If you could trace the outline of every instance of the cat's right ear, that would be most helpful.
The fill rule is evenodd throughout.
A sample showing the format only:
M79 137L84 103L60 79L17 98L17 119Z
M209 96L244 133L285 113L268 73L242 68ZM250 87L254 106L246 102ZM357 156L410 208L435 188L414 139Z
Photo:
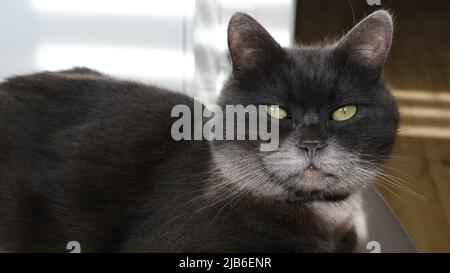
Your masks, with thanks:
M379 10L369 15L359 23L346 35L339 42L336 49L343 54L347 61L360 66L363 67L376 70L381 70L391 45L393 33L393 23L392 16L387 12L383 10Z
M228 45L232 61L233 73L263 68L265 66L269 66L284 54L281 47L267 31L254 19L250 16L244 13L238 12L231 17L228 28Z

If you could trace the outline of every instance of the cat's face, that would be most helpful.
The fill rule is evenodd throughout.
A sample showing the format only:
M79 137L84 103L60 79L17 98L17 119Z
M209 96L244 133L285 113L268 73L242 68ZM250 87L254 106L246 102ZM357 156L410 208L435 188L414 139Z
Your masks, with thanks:
M232 17L228 31L229 47L233 64L233 73L221 94L220 105L279 105L286 116L279 120L279 149L265 153L259 150L258 141L226 141L214 143L214 154L216 161L230 184L236 185L240 191L247 191L257 196L264 196L293 201L340 199L369 183L376 174L376 170L387 158L392 148L398 123L398 111L397 106L388 89L379 79L392 37L392 18L387 12L379 11L366 18L337 43L325 47L282 49L266 31L253 19L247 15L239 13Z

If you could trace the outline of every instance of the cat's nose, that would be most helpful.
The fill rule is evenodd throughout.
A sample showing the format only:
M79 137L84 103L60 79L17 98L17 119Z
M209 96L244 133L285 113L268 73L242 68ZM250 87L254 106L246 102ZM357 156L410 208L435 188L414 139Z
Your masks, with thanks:
M318 151L326 147L328 145L327 144L321 141L314 141L306 140L302 142L301 142L299 146L301 149L305 150L309 159L312 160L317 156Z

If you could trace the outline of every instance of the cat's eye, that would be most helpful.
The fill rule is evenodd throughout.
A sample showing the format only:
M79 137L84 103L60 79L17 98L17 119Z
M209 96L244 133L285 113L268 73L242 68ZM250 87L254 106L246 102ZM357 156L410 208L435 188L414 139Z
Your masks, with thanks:
M357 110L357 106L355 105L348 105L343 107L342 107L334 111L332 115L333 120L338 121L343 121L347 120L351 118L356 114Z
M287 113L284 109L277 105L264 105L265 109L265 110L267 113L269 115L274 118L279 119L283 119L287 117Z

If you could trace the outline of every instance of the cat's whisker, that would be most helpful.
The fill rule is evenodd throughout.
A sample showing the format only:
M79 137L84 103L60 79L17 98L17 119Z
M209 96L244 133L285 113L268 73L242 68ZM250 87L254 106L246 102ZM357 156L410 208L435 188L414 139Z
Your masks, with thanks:
M260 175L260 170L256 169L255 170L244 172L246 173L240 173L239 175L242 179L242 181L247 181L244 183L249 183L253 180L249 179L245 179L247 174L251 177L254 177L254 175ZM216 201L208 205L197 210L193 215L210 207L215 205L216 204L221 202L224 201L221 197L218 197ZM237 191L237 193L238 193L242 192L246 185L244 184L245 185L240 185L238 189L233 189L228 192L221 194L225 197L225 201L228 196L230 192L231 194L233 191ZM217 188L214 189L214 193L213 191L208 193L208 195L215 195L217 190L220 190L226 187L232 187L224 182L223 185L221 185Z
M378 176L385 177L383 178L389 179L398 183L399 184L409 188L410 187L414 187L412 188L418 187L410 182L404 181L399 178L383 172L381 169L378 173Z
M397 188L398 189L410 195L423 200L427 200L425 197L406 187L402 185L396 183L387 179L382 178L378 177L377 181L383 182Z
M384 182L389 183L407 192L412 195L415 195L419 197L424 198L424 197L419 194L405 185L402 184L400 180L397 180L397 178L392 176L388 176L379 171L376 174L375 178L381 180L386 181Z
M403 181L399 178L386 173L383 171L382 166L380 166L372 164L372 165L376 167L375 170L377 174L377 178L385 180L401 188L406 191L407 191L411 194L419 196L422 198L426 198L414 190L408 186L415 187L415 185L405 181Z
M389 192L394 196L404 203L409 205L408 202L399 195L392 190L387 186L383 184L379 184L377 185ZM378 191L375 186L375 185L372 184L372 188L373 186L375 190Z
M383 185L384 187L385 188L389 186L393 187L395 189L407 194L412 197L425 202L436 207L445 211L450 212L450 209L442 206L442 205L418 193L397 181L389 180L393 178L392 177L388 178L382 176L378 176L376 181L374 182L378 185ZM367 170L362 169L363 172Z

